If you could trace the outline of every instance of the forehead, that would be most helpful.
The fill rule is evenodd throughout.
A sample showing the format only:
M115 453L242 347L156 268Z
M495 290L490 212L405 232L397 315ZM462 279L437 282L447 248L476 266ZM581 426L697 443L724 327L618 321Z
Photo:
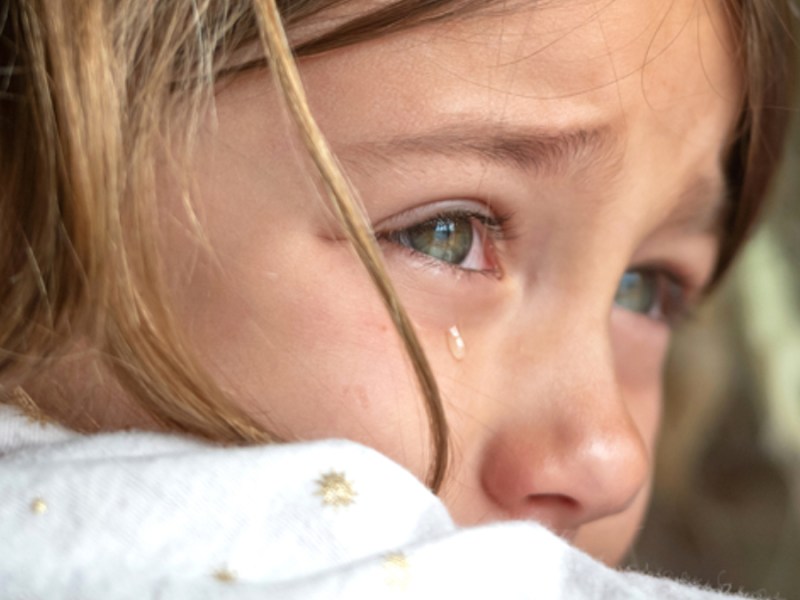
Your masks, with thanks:
M505 3L502 10L478 11L432 25L414 28L304 60L311 104L324 130L349 165L348 149L361 148L377 156L383 150L440 149L452 138L464 149L475 139L499 131L506 142L517 133L523 137L552 138L603 131L609 143L596 144L592 171L559 171L571 176L572 186L603 186L610 201L621 191L632 197L638 194L641 218L652 225L690 208L705 222L715 221L724 201L723 161L741 106L741 83L729 28L721 2L688 0L606 0L600 3L583 0ZM354 162L369 168L363 152L355 154ZM688 207L701 197L709 199L700 207ZM470 126L464 137L457 133Z
M373 119L383 127L403 129L436 114L501 113L513 120L516 111L535 114L555 127L577 118L607 121L647 109L667 127L687 133L693 119L699 121L714 107L725 122L735 120L741 88L739 72L733 57L729 26L717 1L612 0L598 3L578 0L505 3L502 10L477 11L430 26L413 29L345 49L336 63L323 62L323 73L316 72L321 96L367 94L375 98L371 108L357 116L360 123L368 127ZM359 125L355 121L340 122L342 133ZM489 9L501 3L488 3Z

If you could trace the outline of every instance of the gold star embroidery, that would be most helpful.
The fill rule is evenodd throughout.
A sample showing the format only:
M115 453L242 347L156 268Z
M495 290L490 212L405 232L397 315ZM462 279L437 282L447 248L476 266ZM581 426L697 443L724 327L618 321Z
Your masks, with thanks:
M33 513L39 515L43 514L48 511L48 506L44 500L40 498L36 498L30 503L30 508Z
M213 577L218 581L225 583L231 583L235 581L236 577L235 573L226 568L220 568L213 573Z
M348 506L354 503L356 494L352 484L348 481L343 473L339 473L334 471L330 471L322 476L316 481L318 488L314 495L321 496L323 504L330 506Z
M389 586L404 589L407 587L410 580L409 561L405 554L401 552L396 552L385 555L383 561L383 566L386 576L386 581Z

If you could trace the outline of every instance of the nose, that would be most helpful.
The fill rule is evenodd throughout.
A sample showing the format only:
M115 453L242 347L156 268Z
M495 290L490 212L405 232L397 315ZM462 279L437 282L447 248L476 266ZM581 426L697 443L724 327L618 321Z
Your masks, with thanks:
M508 411L505 417L495 420L481 459L480 472L481 484L486 494L512 518L537 520L560 534L569 535L585 523L621 512L629 506L647 481L649 470L649 452L618 386L610 344L596 343L592 347L585 342L593 336L580 336L584 344L554 344L544 358L538 361L528 359L525 365L510 363L514 372L527 374L508 386L515 391L507 400L516 410Z

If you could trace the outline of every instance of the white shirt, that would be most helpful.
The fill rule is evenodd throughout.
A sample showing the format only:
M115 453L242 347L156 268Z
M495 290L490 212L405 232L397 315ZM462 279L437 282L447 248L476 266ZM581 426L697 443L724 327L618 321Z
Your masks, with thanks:
M0 598L7 600L270 598L299 600L338 598L503 598L548 600L601 598L686 599L707 600L731 597L668 580L609 569L533 522L508 522L472 528L457 528L440 500L406 470L373 450L348 441L330 440L311 443L223 449L177 435L131 432L87 436L28 418L18 409L0 405Z

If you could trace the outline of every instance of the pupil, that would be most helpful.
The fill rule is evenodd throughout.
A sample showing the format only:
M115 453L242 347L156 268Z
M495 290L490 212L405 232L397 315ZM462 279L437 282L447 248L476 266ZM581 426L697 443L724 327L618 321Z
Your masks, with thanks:
M421 224L409 230L409 241L412 248L439 260L457 265L462 263L467 257L472 247L473 241L473 228L470 219L438 218Z

